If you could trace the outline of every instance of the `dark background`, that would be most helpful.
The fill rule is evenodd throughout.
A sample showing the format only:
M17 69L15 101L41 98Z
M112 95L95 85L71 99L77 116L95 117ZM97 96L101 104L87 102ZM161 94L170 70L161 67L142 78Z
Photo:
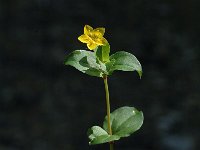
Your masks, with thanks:
M155 0L82 0L0 0L0 7L0 150L96 150L108 149L108 145L89 146L86 132L88 128L94 125L102 125L105 114L105 102L104 87L102 79L88 76L69 66L64 66L63 62L66 55L76 49L87 49L85 44L80 43L76 38L83 33L84 24L88 24L94 27L106 27L105 35L111 46L111 53L120 50L124 50L134 54L140 61L143 67L143 76L141 81L136 72L116 72L109 78L109 82L112 110L122 106L133 106L143 111L145 118L142 128L132 136L123 139L115 143L116 150L200 150L200 142L200 62L200 0L165 0L161 1Z

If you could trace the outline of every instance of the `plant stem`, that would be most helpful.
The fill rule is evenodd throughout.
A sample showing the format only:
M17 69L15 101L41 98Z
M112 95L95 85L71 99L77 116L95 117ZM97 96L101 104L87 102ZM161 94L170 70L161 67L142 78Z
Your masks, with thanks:
M107 78L106 74L103 78L104 80L105 89L106 97L106 101L107 115L108 127L108 131L109 135L112 135L112 131L110 121L110 107L109 92ZM110 147L110 150L114 150L113 146L113 142L111 142L109 143Z
M110 150L114 150L114 143L112 142L109 143L110 149Z

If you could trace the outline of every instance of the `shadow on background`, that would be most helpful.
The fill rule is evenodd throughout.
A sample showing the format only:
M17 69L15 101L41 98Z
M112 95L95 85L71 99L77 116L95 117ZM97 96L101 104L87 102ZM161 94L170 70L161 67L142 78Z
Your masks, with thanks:
M141 61L144 73L141 81L135 72L115 72L109 80L111 96L112 110L125 105L134 106L144 112L145 120L143 127L132 136L116 143L116 149L123 150L200 150L200 127L200 78L200 51L199 39L200 30L199 13L200 1L190 0L175 1L169 0L162 1L132 0L123 1L107 0L89 0L85 1L77 0L36 0L30 1L20 0L16 1L10 0L1 0L0 5L0 150L95 150L108 149L108 145L88 146L88 140L86 134L87 129L93 125L101 125L105 115L105 103L104 88L102 79L88 76L79 72L73 68L64 66L63 61L67 54L76 49L86 49L86 45L79 42L76 38L83 33L83 25L88 24L94 27L106 27L105 36L111 45L112 53L119 50L124 50L134 54Z

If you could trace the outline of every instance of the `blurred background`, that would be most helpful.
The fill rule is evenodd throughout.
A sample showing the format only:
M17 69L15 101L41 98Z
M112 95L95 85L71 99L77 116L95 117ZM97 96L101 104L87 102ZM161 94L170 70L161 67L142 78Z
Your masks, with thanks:
M0 0L0 7L0 150L97 150L108 149L108 145L89 146L86 132L88 128L94 125L102 126L106 112L103 80L99 78L88 76L69 66L64 66L63 62L66 55L76 49L87 49L86 45L79 42L76 38L82 34L84 25L88 24L94 27L106 27L105 36L111 46L111 53L122 50L132 53L139 59L143 67L143 76L141 81L136 72L115 72L109 79L109 84L111 100L111 110L124 106L133 106L143 111L145 118L142 128L132 136L123 139L115 143L116 150L200 150L200 144L200 49L200 1L196 0L162 0L128 0L124 1L114 0L40 0Z

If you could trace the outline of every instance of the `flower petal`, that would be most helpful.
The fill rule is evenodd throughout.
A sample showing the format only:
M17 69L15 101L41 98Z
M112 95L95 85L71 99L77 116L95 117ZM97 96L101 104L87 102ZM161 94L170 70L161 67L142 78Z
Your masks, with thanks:
M103 36L105 32L105 28L97 28L93 30L99 32L100 32L102 36Z
M108 42L103 36L101 40L103 45L106 45Z
M89 43L90 39L87 37L89 36L87 36L83 34L84 35L79 36L78 39L80 41L83 43Z
M102 38L103 36L101 32L93 30L93 32L91 32L90 36L92 36L94 38Z
M87 47L91 50L94 50L97 46L102 45L106 45L108 42L103 36L105 32L105 28L98 28L94 29L90 26L89 25L85 25L84 28L84 34L78 37L78 40L82 42L83 43L87 43Z
M98 45L95 43L91 42L87 44L87 46L90 50L94 50Z
M101 38L95 39L95 43L98 45L105 45L109 42L103 37Z
M87 25L85 25L84 28L84 34L86 35L91 34L89 33L94 30L93 29L91 26Z

